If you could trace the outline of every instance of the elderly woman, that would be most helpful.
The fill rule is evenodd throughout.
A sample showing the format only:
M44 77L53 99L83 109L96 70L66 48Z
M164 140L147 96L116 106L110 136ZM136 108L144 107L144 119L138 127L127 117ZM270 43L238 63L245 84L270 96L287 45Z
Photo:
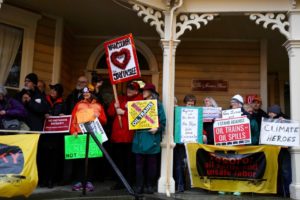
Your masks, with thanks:
M166 123L166 119L164 110L162 104L157 100L158 112L159 127L155 128L137 130L134 136L132 148L133 153L135 153L136 161L136 186L137 184L136 192L140 194L144 191L146 193L150 194L154 193L154 187L156 180L157 171L158 163L158 155L161 151L160 142L161 142L162 134L165 128ZM155 85L148 83L143 87L143 99L145 100L158 99L159 95L156 91ZM144 188L144 176L147 181ZM144 170L146 166L146 171Z
M1 85L0 86L0 129L20 129L20 123L19 126L18 126L11 123L9 127L9 125L8 122L5 126L5 120L21 119L25 117L26 117L27 113L23 105L16 100L7 96L7 91L5 87Z
M107 120L103 106L99 103L98 103L96 98L94 94L93 94L95 90L93 86L89 83L88 87L84 87L82 91L84 99L77 103L74 108L72 112L72 118L70 131L73 135L77 136L81 132L78 121L78 114L83 111L90 110L92 110L95 117L98 117L99 120L102 125L106 124ZM77 191L82 189L82 182L84 173L83 169L84 165L84 160L76 160L74 164L75 170L74 170L76 175L77 175L78 180L82 180L73 185L72 189L73 191ZM86 186L86 190L88 191L92 191L94 190L94 186L91 182L87 182Z
M206 131L207 135L207 144L209 144L213 145L214 143L213 127L214 119L210 122L204 122L203 125L203 129ZM209 96L204 98L203 103L205 107L218 107L218 105L214 99L213 97L209 97Z

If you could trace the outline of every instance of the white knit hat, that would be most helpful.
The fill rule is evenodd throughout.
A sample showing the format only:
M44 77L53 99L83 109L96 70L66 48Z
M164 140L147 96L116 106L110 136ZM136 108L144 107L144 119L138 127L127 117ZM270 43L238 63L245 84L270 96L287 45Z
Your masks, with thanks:
M235 100L242 104L244 104L244 101L242 96L238 94L234 95L231 99L231 100Z
M0 94L4 94L2 95L6 96L7 92L6 88L2 85L0 85Z

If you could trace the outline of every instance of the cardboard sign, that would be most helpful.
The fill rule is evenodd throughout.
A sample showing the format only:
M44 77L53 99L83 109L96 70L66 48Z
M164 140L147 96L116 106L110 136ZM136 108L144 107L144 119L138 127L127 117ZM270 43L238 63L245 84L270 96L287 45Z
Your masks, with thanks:
M143 129L150 128L156 128L159 126L158 121L158 119L157 100L144 100L140 101L130 101L127 103L128 107L128 116L129 130Z
M138 78L140 77L140 71L137 58L136 51L133 39L131 34L129 34L110 41L105 42L104 45L106 53L106 59L111 82L112 84L116 84Z
M70 115L66 115L62 116L51 116L45 119L44 124L43 131L46 132L56 132L54 133L63 132L69 132L70 129L71 119L72 116Z
M201 188L212 191L239 192L270 193L277 193L278 155L281 147L264 145L256 146L219 146L190 143L186 145L186 150L192 188Z
M65 136L65 158L66 160L71 159L76 159L85 158L86 144L86 139L87 135L85 134L83 135L79 135L76 137L72 135ZM90 136L89 145L89 153L88 158L102 157L103 155L99 148L96 144L94 140ZM96 134L97 138L101 141L101 136L100 134Z
M250 123L249 119L245 116L240 117L227 119L217 119L214 123L214 137L215 145L238 145L251 144L251 132Z
M235 108L237 109L233 109L223 110L222 113L222 118L225 119L239 117L243 114L242 113L241 108Z
M79 125L80 128L82 133L92 132L96 134L100 134L101 136L102 142L104 142L108 141L108 138L98 118L95 119L95 120L91 122L81 123Z
M282 119L284 120L278 119L267 119L263 118L261 125L260 142L260 144L276 145L283 146L291 146L289 147L296 146L300 146L300 136L299 138L300 130L300 126L299 122L288 120Z
M176 108L175 106L175 143L187 143L191 142L196 143L203 143L202 133L203 131L202 113L203 111L202 107L181 107L177 106Z
M203 107L203 122L211 122L215 119L223 117L222 116L221 111L222 113L222 108L220 107Z

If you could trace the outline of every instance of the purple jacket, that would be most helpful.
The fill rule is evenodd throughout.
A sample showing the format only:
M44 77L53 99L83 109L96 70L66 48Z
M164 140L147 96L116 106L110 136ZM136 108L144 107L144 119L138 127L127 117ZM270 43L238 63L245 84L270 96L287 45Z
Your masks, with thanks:
M4 119L16 119L14 118L22 119L26 117L27 115L27 113L24 107L21 103L16 100L12 98L9 98L5 97L3 101L0 101L0 111L5 109L6 113L5 115L0 115L0 120Z

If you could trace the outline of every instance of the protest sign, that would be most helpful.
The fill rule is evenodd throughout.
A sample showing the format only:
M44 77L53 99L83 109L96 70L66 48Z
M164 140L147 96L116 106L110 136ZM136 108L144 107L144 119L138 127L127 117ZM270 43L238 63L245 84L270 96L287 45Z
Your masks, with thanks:
M299 146L300 140L299 134L300 134L300 123L292 120L278 119L267 119L263 118L261 125L260 140L260 144L276 145L283 146Z
M46 118L44 122L44 126L43 131L46 132L56 132L54 133L63 132L69 132L70 128L71 120L71 115L66 115L62 116L51 116Z
M278 155L281 147L271 146L218 146L189 143L186 147L187 156L191 182L191 187L200 188L213 191L235 192L237 191L241 192L270 193L277 193Z
M0 166L0 197L5 197L7 198L24 196L28 197L35 189L37 185L38 180L38 176L36 163L36 159L37 147L40 134L20 134L18 135L0 136L0 159L1 157Z
M203 110L202 107L181 107L177 106L176 108L175 106L175 143L186 143L190 142L199 143L203 143L202 134L203 129L202 114Z
M137 58L136 51L133 39L132 34L127 35L123 36L110 41L105 42L104 45L106 53L106 57L111 83L115 84L135 79L140 77L140 71Z
M96 135L99 134L101 135L102 142L104 142L108 141L108 138L98 118L95 118L95 120L90 122L82 123L79 124L79 126L81 130L82 133L87 133L88 131L89 130L96 134Z
M65 136L65 159L76 159L85 158L86 146L86 139L87 135L85 134L81 135L79 135L76 137L72 135ZM90 139L89 144L89 153L88 158L102 157L103 155L101 151L93 139ZM100 142L101 140L101 136L100 134L96 134L96 135Z
M221 112L222 112L222 108L220 107L203 107L203 122L211 122L215 119L220 118L222 117Z
M249 119L245 116L241 116L243 117L239 117L227 119L219 119L215 120L214 125L214 137L215 145L238 145L251 144L251 132L250 123Z
M222 118L225 119L237 117L241 116L242 114L241 108L235 108L237 109L233 109L223 110L222 113Z
M128 110L128 114L129 130L143 129L150 128L156 128L159 126L158 121L158 119L157 100L144 100L140 101L129 101L127 104Z

